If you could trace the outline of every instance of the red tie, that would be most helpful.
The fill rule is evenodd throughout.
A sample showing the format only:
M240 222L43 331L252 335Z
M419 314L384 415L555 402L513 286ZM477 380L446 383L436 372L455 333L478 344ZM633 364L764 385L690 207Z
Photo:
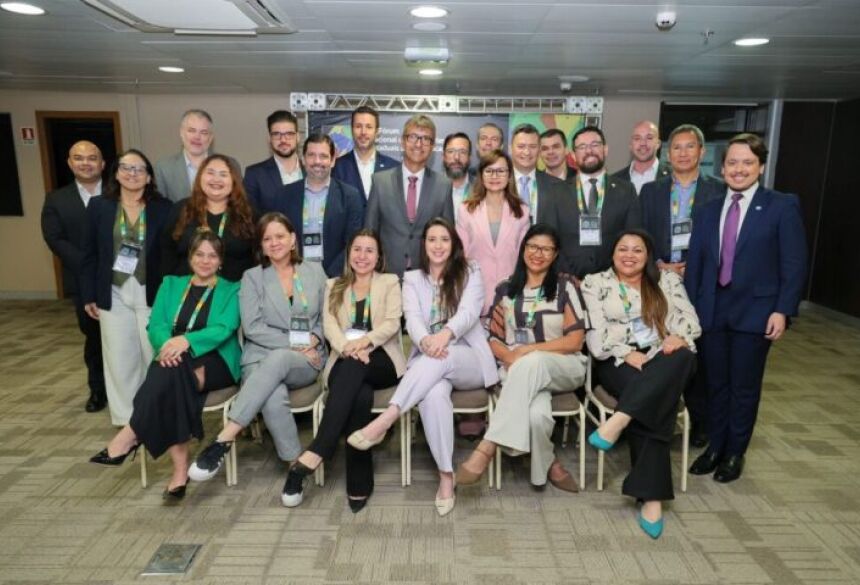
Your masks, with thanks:
M407 212L407 216L410 223L414 223L417 213L417 184L418 176L410 176L408 179L409 185L408 185L406 202Z

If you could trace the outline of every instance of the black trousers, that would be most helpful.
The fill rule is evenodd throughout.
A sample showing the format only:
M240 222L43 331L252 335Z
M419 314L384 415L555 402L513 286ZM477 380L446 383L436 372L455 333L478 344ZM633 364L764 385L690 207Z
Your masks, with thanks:
M394 366L384 349L378 348L371 352L368 365L351 358L341 358L336 361L330 373L328 384L329 391L318 433L307 449L325 459L329 459L333 456L341 435L347 435L361 428L370 422L374 390L386 388L398 384ZM369 496L373 490L372 452L357 450L346 444L346 474L348 495L363 497Z
M692 426L695 427L707 428L708 424L708 399L706 371L703 355L700 352L697 356L697 369L692 381L688 384L683 393L685 404L689 412Z
M622 491L626 495L645 500L670 500L674 498L670 459L670 445L675 424L680 396L695 374L697 361L694 353L685 347L668 355L660 353L646 363L641 372L625 363L616 368L612 359L595 362L598 377L605 389L619 399L617 411L629 415L633 419L626 429L626 433L630 447L631 469L624 481Z
M88 373L88 383L91 393L106 399L100 332L99 322L87 315L84 309L82 300L78 295L73 298L79 329L85 338L84 345L84 360Z

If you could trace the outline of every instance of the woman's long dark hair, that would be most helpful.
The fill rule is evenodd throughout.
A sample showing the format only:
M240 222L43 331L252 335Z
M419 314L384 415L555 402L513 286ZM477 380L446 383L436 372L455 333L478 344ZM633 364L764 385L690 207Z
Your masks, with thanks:
M623 237L630 235L641 239L645 247L647 254L640 287L641 299L641 312L644 323L648 326L657 329L662 339L667 336L665 322L668 312L668 302L659 286L660 272L656 264L653 240L647 231L635 228L626 229L619 233L612 245L613 255L618 244ZM617 272L613 262L613 271Z
M137 156L143 160L150 180L146 185L143 192L142 199L144 203L149 202L152 198L160 196L156 187L154 169L150 161L142 151L132 148L118 154L110 169L102 195L106 199L119 201L121 193L121 186L116 177L119 170L120 160L127 155L132 154Z
M426 239L429 229L435 226L440 226L446 229L451 239L452 248L451 253L441 274L441 306L443 315L449 317L456 312L463 291L468 277L469 267L466 259L462 242L453 226L446 218L436 217L427 222L422 233L421 243L420 268L425 274L429 274L429 257L426 251Z
M529 228L522 240L513 274L509 278L506 296L513 299L521 295L527 281L527 269L524 258L526 246L530 239L537 236L545 236L551 239L557 253L560 248L560 240L557 231L551 226L545 223L536 223ZM558 262L559 254L550 265L544 279L542 287L543 291L543 296L548 302L555 299L558 287Z
M369 228L365 228L356 232L350 239L346 247L344 267L342 275L338 277L333 284L329 296L329 313L336 318L339 308L343 303L346 289L354 284L356 280L355 274L350 264L350 253L353 245L358 237L368 237L372 239L376 242L378 254L378 258L373 271L382 273L385 268L385 260L380 240L375 231Z

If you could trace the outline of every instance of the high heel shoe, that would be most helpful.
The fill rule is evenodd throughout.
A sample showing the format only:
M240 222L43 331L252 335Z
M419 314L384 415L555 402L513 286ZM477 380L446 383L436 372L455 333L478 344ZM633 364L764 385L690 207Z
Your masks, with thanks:
M462 485L471 485L478 482L486 471L494 456L477 447L472 454L480 453L483 457L485 461L481 470L477 472L465 468L462 462L458 467L455 476L456 483Z
M362 498L356 498L356 499L348 497L348 501L351 511L355 514L362 510L366 506L369 496Z
M164 500L175 500L177 501L183 499L186 493L188 481L186 479L186 483L180 486L178 486L172 489L166 488L162 495Z
M605 452L610 450L614 447L614 443L607 440L600 436L599 432L597 429L591 433L588 438L588 443L597 449Z
M640 512L638 515L638 522L641 529L653 539L658 539L662 533L664 526L664 521L662 517L655 521L651 522L644 518Z
M110 466L120 466L131 453L132 457L132 461L135 459L137 451L142 444L137 443L124 454L113 457L110 456L107 448L105 448L88 460L93 463Z

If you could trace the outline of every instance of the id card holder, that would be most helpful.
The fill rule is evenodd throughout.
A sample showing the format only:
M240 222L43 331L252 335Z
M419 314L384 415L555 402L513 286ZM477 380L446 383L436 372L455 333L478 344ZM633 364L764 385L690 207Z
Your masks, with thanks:
M310 319L305 317L292 317L290 321L290 333L289 335L291 348L306 348L311 346Z
M350 327L343 333L348 341L352 341L360 339L367 334L367 330L365 329L354 327Z
M579 215L579 242L580 246L601 246L600 215Z
M529 330L524 328L518 328L514 330L514 339L516 345L527 345L531 343L531 338Z
M687 250L689 246L692 228L692 220L688 219L687 220L677 221L672 224L672 235L671 246L672 250Z
M656 330L646 325L641 317L639 317L631 321L632 328L635 342L640 348L650 347L658 343L659 343L659 336Z
M307 259L322 260L322 233L307 233L302 236L303 248L303 256Z
M141 251L141 247L124 241L121 245L113 266L113 270L124 274L133 275L138 264Z

